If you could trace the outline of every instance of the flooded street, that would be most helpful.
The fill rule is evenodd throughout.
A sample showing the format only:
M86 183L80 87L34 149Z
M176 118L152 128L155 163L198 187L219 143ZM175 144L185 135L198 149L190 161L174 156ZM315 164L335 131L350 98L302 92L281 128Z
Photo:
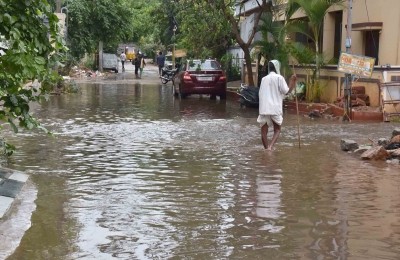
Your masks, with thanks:
M281 135L274 152L266 152L262 147L259 127L256 121L258 110L242 108L233 100L221 101L193 96L182 100L173 97L171 85L104 84L82 84L82 93L56 96L34 109L36 115L46 127L53 132L53 138L40 132L24 132L8 140L17 146L17 151L5 167L27 172L31 177L31 192L36 195L36 208L31 217L31 226L26 232L18 248L7 260L31 259L279 259L400 259L400 166L380 162L365 162L340 150L340 139L345 138L364 143L390 136L397 124L384 123L346 124L334 121L301 119L301 150L297 145L297 115L286 114Z

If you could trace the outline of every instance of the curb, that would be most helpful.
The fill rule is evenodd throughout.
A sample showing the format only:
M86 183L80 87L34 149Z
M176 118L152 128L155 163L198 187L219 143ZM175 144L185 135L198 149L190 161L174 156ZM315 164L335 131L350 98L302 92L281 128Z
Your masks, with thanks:
M10 169L4 168L0 168L0 220L5 216L11 207L14 201L17 197L19 193L29 178L28 175L21 172Z

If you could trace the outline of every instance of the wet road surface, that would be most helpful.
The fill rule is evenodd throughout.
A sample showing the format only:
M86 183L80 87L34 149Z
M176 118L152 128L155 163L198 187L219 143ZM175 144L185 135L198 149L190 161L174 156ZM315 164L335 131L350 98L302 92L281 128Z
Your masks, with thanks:
M400 259L400 167L382 162L366 162L340 151L340 138L353 139L361 143L389 136L396 125L386 123L346 124L332 121L301 119L302 148L297 148L297 117L286 113L281 136L274 152L263 151L256 119L258 110L241 108L237 102L212 100L195 96L180 100L173 97L171 85L110 84L83 84L81 94L55 96L35 109L35 115L53 132L54 138L40 133L20 133L15 140L18 150L6 166L31 174L32 185L28 190L35 198L35 209L31 217L31 226L24 235L18 248L8 259L271 259Z

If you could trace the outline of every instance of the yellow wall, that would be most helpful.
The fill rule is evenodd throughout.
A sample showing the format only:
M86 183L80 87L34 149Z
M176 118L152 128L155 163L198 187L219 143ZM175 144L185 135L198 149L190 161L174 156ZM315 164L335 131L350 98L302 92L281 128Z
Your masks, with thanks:
M376 22L382 23L382 28L379 35L379 62L377 68L384 67L387 63L393 67L400 66L400 0L387 0L383 1L371 0L353 0L352 17L352 24L356 24ZM344 81L344 73L338 72L333 65L326 69L321 71L322 84L323 88L321 102L334 102L339 97L343 95ZM385 82L383 70L375 70L370 80L361 78L353 82L353 86L364 86L367 94L369 96L371 106L377 107L381 106L381 93L380 88L381 84ZM323 45L323 52L327 62L334 56L333 50L334 34L335 25L333 15L328 14L325 18L324 22ZM353 29L351 36L352 41L351 54L364 55L365 51L365 31L357 31ZM345 43L346 35L346 29L348 12L347 7L347 1L344 1L344 5L340 7L331 8L330 13L338 10L343 10L342 33L342 52L346 51ZM309 73L305 70L298 69L298 77L305 82ZM396 71L388 72L387 81L391 80L390 75L400 75L400 68ZM399 110L399 108L394 108L394 105L385 105L386 111ZM297 12L296 17L300 17L305 16L301 12Z
M386 0L382 1L372 0L353 0L352 24L372 22L382 22L383 24L379 40L379 65L389 64L394 65L400 65L400 0ZM354 31L351 33L352 41L352 53L362 55L364 52L364 37L363 39L364 32L360 31ZM347 25L347 3L343 12L343 24ZM343 32L342 37L343 41L342 50L345 50L344 40L346 37L346 30L343 26Z
M391 64L392 66L396 65L400 65L400 0L353 0L352 17L352 24L356 24L372 22L379 22L383 23L379 38L379 65ZM328 14L325 18L324 22L323 43L323 51L327 62L333 57L334 21L333 16ZM352 43L351 52L354 54L363 55L365 48L365 31L357 31L353 30L351 33ZM344 1L344 5L332 7L329 12L333 12L343 10L342 33L342 51L346 51L345 43L346 35L346 30L348 11L348 2ZM305 16L303 12L299 11L292 18L300 18ZM284 16L279 16L278 20L284 20ZM281 5L280 12L283 11L284 6Z
M390 75L398 75L400 78L400 0L353 0L352 17L352 24L370 23L377 22L382 23L382 28L379 34L379 62L374 71L370 79L361 78L353 82L353 86L364 86L367 94L370 99L370 105L374 107L381 107L381 92L380 88L383 83L391 80ZM328 66L327 69L322 69L321 76L323 89L321 98L321 102L326 102L331 103L343 95L344 81L344 73L337 71L336 66ZM334 39L335 21L333 15L327 14L324 21L323 44L323 51L326 62L331 60L334 55ZM351 33L352 44L350 53L365 56L365 31L359 31L353 30ZM333 8L328 12L333 12L343 10L342 31L342 43L341 50L345 52L346 29L348 12L346 0L342 6ZM296 68L296 72L299 80L306 82L311 73L309 69ZM400 105L395 105L385 106L385 111L399 111ZM385 72L380 68L384 68L388 63L392 68L397 66L398 70ZM292 18L297 18L304 17L304 13L298 11ZM383 77L386 72L388 75L386 81ZM284 16L280 16L277 20L283 20Z
M336 70L336 66L330 66L329 69L322 69L320 77L321 77L321 85L322 89L321 102L330 103L334 103L338 98L343 96L344 92L345 83L344 78L344 73L340 72ZM366 94L370 97L370 106L375 107L381 106L380 97L380 85L382 78L382 72L374 72L371 79L357 79L353 82L353 86L364 86ZM307 78L312 76L309 69L296 68L296 72L299 82L307 82Z

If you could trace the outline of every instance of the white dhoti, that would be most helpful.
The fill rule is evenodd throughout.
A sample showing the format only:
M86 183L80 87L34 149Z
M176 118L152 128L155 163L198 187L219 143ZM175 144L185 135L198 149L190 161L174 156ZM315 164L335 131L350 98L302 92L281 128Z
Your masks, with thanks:
M282 125L283 119L282 115L259 115L257 119L257 122L262 126L266 124L266 122L268 126L271 127L273 126L273 122L274 122L279 125Z

